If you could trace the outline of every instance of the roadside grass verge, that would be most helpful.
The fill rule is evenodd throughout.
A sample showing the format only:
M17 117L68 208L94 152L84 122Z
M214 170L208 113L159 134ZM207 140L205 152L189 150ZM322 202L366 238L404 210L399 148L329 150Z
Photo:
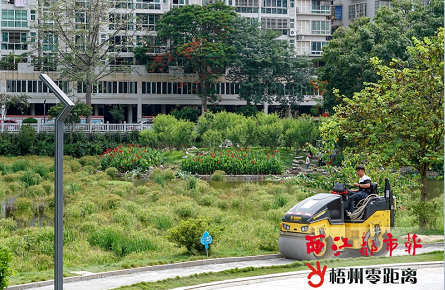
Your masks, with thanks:
M249 267L238 269L238 268L216 272L209 272L182 277L170 278L164 280L153 282L143 282L121 287L114 289L125 290L156 290L173 289L179 287L191 286L218 281L257 276L288 272L308 270L306 265L307 261L297 262L286 265L262 267ZM380 257L369 257L350 258L347 260L335 259L323 260L319 261L321 266L326 265L330 268L366 266L371 265L380 265L400 263L409 263L433 261L443 261L444 251L435 251L430 253L421 254L414 256ZM315 265L316 261L311 261L311 265Z

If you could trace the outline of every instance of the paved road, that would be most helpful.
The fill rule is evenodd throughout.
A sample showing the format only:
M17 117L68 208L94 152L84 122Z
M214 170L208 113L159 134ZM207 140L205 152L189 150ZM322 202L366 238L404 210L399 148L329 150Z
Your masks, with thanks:
M135 284L133 283L156 281L179 276L188 276L197 273L222 271L222 270L252 266L258 267L263 266L291 264L295 260L280 258L255 261L244 261L229 263L204 265L204 266L183 267L179 268L153 271L148 271L140 272L128 275L113 276L104 278L99 278L85 281L81 281L68 283L64 283L64 290L94 290L113 289L121 286ZM421 249L417 249L417 253L429 252L437 250L444 250L444 246L441 242L436 244L424 244ZM27 287L25 289L46 290L54 290L53 284L48 286L38 287ZM393 253L393 255L405 255L404 248L400 245ZM347 258L352 257L352 255L343 253L338 257L343 258ZM25 288L13 287L7 288L16 290ZM307 278L304 283L307 285ZM274 288L270 288L267 290L276 289Z
M416 275L417 279L416 284L401 284L399 279L399 284L384 284L382 279L375 285L364 279L363 284L355 283L349 284L349 279L343 284L334 284L330 283L330 276L328 273L325 275L324 282L319 288L314 288L308 285L307 273L296 272L288 273L287 276L273 275L261 276L260 280L249 281L246 279L240 279L229 281L225 281L221 283L212 283L188 287L175 288L174 290L208 290L213 289L236 290L287 290L291 289L300 290L312 290L316 289L325 290L334 290L338 289L345 290L409 290L444 290L444 268L443 267L426 268L417 270ZM319 283L319 279L312 278L312 283ZM405 269L409 266L405 266L400 269ZM241 284L234 287L233 284ZM383 268L379 269L383 272ZM399 269L398 273L401 274Z

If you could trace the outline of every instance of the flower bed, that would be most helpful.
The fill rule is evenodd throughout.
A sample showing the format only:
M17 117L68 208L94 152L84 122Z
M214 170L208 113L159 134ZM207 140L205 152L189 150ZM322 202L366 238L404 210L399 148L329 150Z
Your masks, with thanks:
M211 152L206 155L200 154L197 156L190 157L184 160L181 165L182 170L191 172L193 174L211 174L217 170L221 170L229 174L280 174L284 171L284 167L277 155L279 150L271 152L267 151L261 153L243 149L233 150L227 149L216 149L215 151Z
M157 166L161 164L161 155L159 151L153 149L130 144L124 145L124 144L115 148L107 149L102 155L98 156L101 157L101 168L104 169L111 167L117 168L120 173L122 173L134 170L141 172L147 172L151 166Z

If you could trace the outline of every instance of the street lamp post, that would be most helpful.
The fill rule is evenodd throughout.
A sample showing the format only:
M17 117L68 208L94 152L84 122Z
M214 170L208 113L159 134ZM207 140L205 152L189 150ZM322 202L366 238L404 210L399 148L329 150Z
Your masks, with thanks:
M43 103L44 109L44 125L46 122L46 98Z

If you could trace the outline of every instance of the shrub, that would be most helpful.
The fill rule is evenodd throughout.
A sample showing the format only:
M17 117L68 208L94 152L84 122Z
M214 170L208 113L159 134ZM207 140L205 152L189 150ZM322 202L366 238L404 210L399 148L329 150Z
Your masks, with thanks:
M71 168L72 172L76 172L81 171L79 170L83 167L82 166L77 160L72 160L68 162L67 161L67 165Z
M117 172L118 174L118 170L114 167L110 167L105 169L105 173L112 178L114 178L116 174Z
M258 127L258 135L263 137L261 138L260 138L262 146L271 148L272 150L278 146L279 146L283 128L283 125L279 122L275 122L277 123L268 124L264 124Z
M12 268L11 270L10 264L12 260L12 256L7 248L1 245L0 246L0 289L4 289L8 287L9 283L9 277L12 273Z
M193 122L180 120L174 125L173 130L173 136L174 144L177 149L181 149L184 150L188 147L192 146L197 137L197 133L195 131L195 125Z
M216 147L220 145L222 143L223 139L221 132L220 132L216 130L208 130L201 136L203 144L208 148Z
M184 218L194 217L196 213L196 203L193 201L184 201L176 205L176 209L175 211L178 215L179 217Z
M22 125L20 128L18 135L18 140L17 145L20 150L21 154L26 154L30 153L30 150L35 142L36 138L36 132L34 128L30 125Z
M186 185L186 189L188 190L195 189L197 184L197 178L193 176L187 176L185 179Z
M166 180L174 180L176 177L175 172L170 168L168 168L162 171L163 175Z
M100 159L96 156L85 156L81 158L77 161L83 166L87 166L89 165L95 167L93 168L97 168L99 167L101 163Z
M254 116L258 113L258 110L256 106L246 105L248 106L243 106L236 108L236 112L237 114L241 114L247 117Z
M419 219L425 221L427 228L435 230L435 229L439 229L444 226L438 223L443 220L443 212L444 204L443 195L439 196L441 197L437 197L430 200L424 201L415 202L412 206L413 214L419 217Z
M1 226L4 230L5 229L10 232L13 231L17 228L17 222L11 217L4 219L0 219L0 228Z
M220 170L217 170L211 175L210 180L215 181L223 181L224 177L226 173L225 172Z
M158 139L157 134L154 130L150 129L146 129L142 131L141 130L139 137L139 141L142 145L153 148L159 146L159 142Z
M34 118L30 117L26 118L22 121L22 125L23 123L27 124L36 123L34 124L38 123L38 120Z
M207 194L206 194L202 196L200 200L200 204L204 206L212 206L215 201L216 198L214 196Z
M41 185L32 185L34 186L29 186L25 191L25 197L31 197L44 196L47 194L45 188Z
M217 229L210 227L208 219L200 218L194 219L189 219L185 221L183 220L175 227L169 230L168 239L176 244L180 247L184 246L190 252L199 252L205 250L205 248L200 242L203 232L207 230L211 236L215 239L217 234Z

